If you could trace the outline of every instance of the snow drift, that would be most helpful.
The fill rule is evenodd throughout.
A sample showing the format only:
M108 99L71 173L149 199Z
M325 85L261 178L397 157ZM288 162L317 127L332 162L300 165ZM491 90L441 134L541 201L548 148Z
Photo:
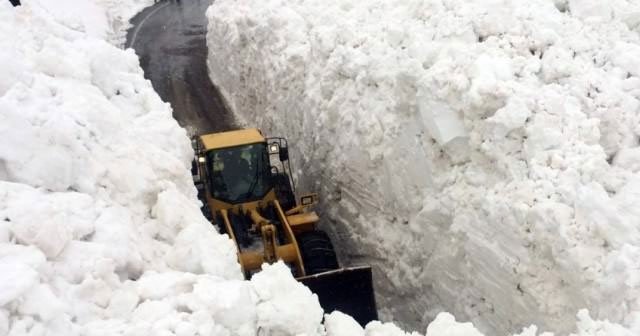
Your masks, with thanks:
M323 312L315 295L294 280L283 263L267 267L250 281L243 281L232 241L217 233L202 215L189 171L192 152L187 134L172 117L170 106L160 100L143 74L133 50L120 50L104 40L118 42L113 19L126 21L126 17L113 13L133 13L143 2L82 2L74 9L62 10L72 2L31 1L15 9L6 1L0 1L0 205L0 335L20 336L31 335L255 335L259 329L265 335L324 335ZM354 321L346 318L346 326Z
M576 315L579 311L577 333L584 334L628 335L640 333L640 193L640 117L640 40L638 33L640 6L628 1L387 0L360 1L336 0L275 1L217 0L207 13L210 21L208 36L210 75L238 117L270 134L287 136L295 148L292 156L304 178L301 189L318 190L324 202L325 225L341 242L343 261L375 265L379 302L388 319L400 319L406 327L420 328L440 311L447 310L492 334L508 334L534 322L542 329L565 333L576 329ZM614 322L592 322L585 307L593 317ZM534 327L523 334L536 335Z

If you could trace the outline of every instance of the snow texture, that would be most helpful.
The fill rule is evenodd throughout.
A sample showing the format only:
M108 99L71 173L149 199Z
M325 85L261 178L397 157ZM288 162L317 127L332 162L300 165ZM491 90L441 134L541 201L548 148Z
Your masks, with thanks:
M217 0L208 11L209 74L239 118L269 134L288 137L302 189L318 191L323 201L324 228L342 242L340 254L347 263L374 265L379 304L386 320L399 319L403 326L420 329L436 316L427 335L475 335L470 326L453 323L452 315L436 315L445 310L473 323L489 335L519 332L532 336L543 330L581 335L640 335L640 166L640 6L636 0L374 0L370 1L320 0L283 1ZM327 330L349 329L351 334L363 334L347 317L331 314L327 320ZM378 325L383 334L394 334L393 326Z
M178 336L217 335L325 335L318 298L294 279L284 263L268 266L250 281L243 280L233 242L225 235L220 235L202 215L189 171L193 154L187 134L173 118L169 104L162 102L144 76L133 50L121 50L106 41L118 44L117 22L125 22L143 2L107 1L29 1L14 9L8 1L0 1L0 167L0 335L16 336L67 335L174 335Z

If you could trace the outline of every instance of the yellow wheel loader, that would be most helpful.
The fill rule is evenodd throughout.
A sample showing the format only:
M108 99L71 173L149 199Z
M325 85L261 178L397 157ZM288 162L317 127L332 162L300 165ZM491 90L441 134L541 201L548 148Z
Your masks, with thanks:
M203 202L203 213L222 233L226 233L236 243L238 260L247 279L260 270L262 263L271 263L281 260L289 266L294 276L318 295L320 303L326 312L337 310L351 315L362 325L378 318L374 297L371 268L367 266L346 268L340 268L332 243L326 233L317 229L318 215L310 209L318 201L315 194L305 195L296 200L294 182L292 178L287 141L283 138L265 138L259 129L245 129L197 136L193 140L195 155L192 170L200 198Z

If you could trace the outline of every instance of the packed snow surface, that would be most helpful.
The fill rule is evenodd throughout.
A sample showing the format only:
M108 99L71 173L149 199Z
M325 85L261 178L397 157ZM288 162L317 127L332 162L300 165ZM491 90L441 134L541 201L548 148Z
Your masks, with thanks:
M640 335L640 64L640 5L637 1L557 0L303 0L297 1L217 0L208 11L209 73L234 112L248 124L260 127L266 134L288 136L303 189L318 191L323 200L325 228L341 241L341 257L349 263L373 264L382 315L419 330L441 311L448 311L491 335L507 335L535 323L522 334L531 336L545 330L582 335ZM473 335L472 327L455 323L451 315L441 314L428 330L429 335ZM332 314L326 330L333 330L344 317ZM357 326L351 326L351 334L359 334Z

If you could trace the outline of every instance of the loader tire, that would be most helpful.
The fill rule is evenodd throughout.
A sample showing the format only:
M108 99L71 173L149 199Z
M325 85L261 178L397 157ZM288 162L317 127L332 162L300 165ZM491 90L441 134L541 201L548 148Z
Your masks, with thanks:
M311 275L336 269L340 268L339 267L335 251L331 242L327 234L323 231L316 230L301 233L296 237L298 245L300 249L306 273L306 275Z
M224 225L224 220L221 214L218 212L216 216L215 221L213 221L214 224L217 228L219 233L222 234L228 234L226 227L225 223Z
M193 159L191 165L191 170L192 176L194 176L198 174L198 165L196 159Z

